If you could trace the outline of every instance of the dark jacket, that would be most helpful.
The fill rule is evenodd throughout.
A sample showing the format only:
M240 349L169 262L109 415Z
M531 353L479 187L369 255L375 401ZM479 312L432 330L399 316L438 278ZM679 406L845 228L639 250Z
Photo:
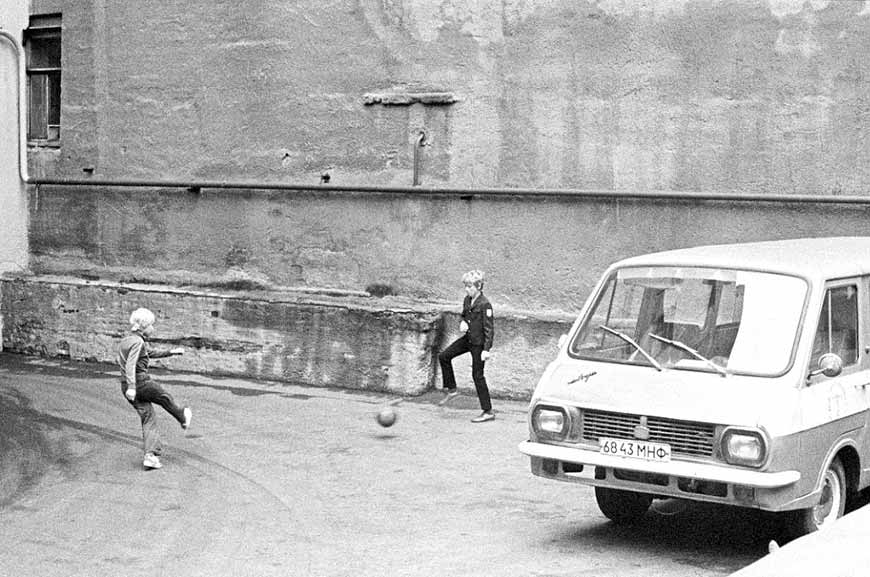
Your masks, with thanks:
M482 346L484 350L489 351L492 346L494 334L494 323L492 306L486 297L481 292L472 304L471 297L466 296L463 302L462 318L469 326L468 330L466 334L470 345Z

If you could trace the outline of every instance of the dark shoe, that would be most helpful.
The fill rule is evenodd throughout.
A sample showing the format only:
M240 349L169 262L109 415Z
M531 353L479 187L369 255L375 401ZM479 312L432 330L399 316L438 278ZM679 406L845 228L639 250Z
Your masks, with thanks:
M476 423L480 423L494 420L495 418L494 414L490 411L484 411L478 416L472 419L471 418L471 422Z
M443 406L453 399L459 396L459 391L455 388L451 389L446 389L444 396L439 402L439 406Z

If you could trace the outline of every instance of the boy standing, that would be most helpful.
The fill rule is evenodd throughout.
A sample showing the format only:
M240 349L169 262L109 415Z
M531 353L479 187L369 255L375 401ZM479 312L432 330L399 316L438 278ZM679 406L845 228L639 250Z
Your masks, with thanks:
M148 373L149 359L183 354L183 349L175 348L168 351L149 351L145 342L154 332L155 315L147 308L139 308L130 315L131 333L120 341L118 360L122 376L121 385L123 394L139 415L142 424L144 448L143 466L147 469L158 469L162 467L159 456L162 451L162 444L157 430L156 421L152 403L161 406L177 420L185 431L190 425L192 414L191 408L178 406L171 395L158 383L152 380Z
M490 396L484 374L485 361L489 358L494 334L494 324L492 306L483 293L484 273L475 269L466 273L462 278L466 294L464 299L460 325L461 336L439 354L439 358L445 395L440 404L445 404L458 395L452 363L452 359L467 352L471 352L472 364L472 376L482 411L480 415L471 420L475 423L479 423L494 420Z

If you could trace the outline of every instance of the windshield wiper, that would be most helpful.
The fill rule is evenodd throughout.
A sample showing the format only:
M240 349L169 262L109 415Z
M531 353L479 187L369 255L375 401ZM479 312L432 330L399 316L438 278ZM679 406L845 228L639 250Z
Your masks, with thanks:
M659 371L663 371L661 364L657 361L633 339L627 335L621 332L604 325L599 325L599 328L622 339L631 345L642 355Z
M650 337L685 351L687 352L696 358L704 362L724 377L728 375L727 370L701 354L696 350L682 342L665 338L649 332Z

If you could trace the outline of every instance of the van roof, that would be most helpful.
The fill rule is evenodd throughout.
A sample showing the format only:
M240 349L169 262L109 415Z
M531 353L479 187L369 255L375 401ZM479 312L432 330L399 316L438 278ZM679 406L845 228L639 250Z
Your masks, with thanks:
M702 246L658 252L624 259L615 263L615 267L659 265L696 266L762 270L819 279L837 278L870 274L870 237L828 237L824 238L807 238Z

